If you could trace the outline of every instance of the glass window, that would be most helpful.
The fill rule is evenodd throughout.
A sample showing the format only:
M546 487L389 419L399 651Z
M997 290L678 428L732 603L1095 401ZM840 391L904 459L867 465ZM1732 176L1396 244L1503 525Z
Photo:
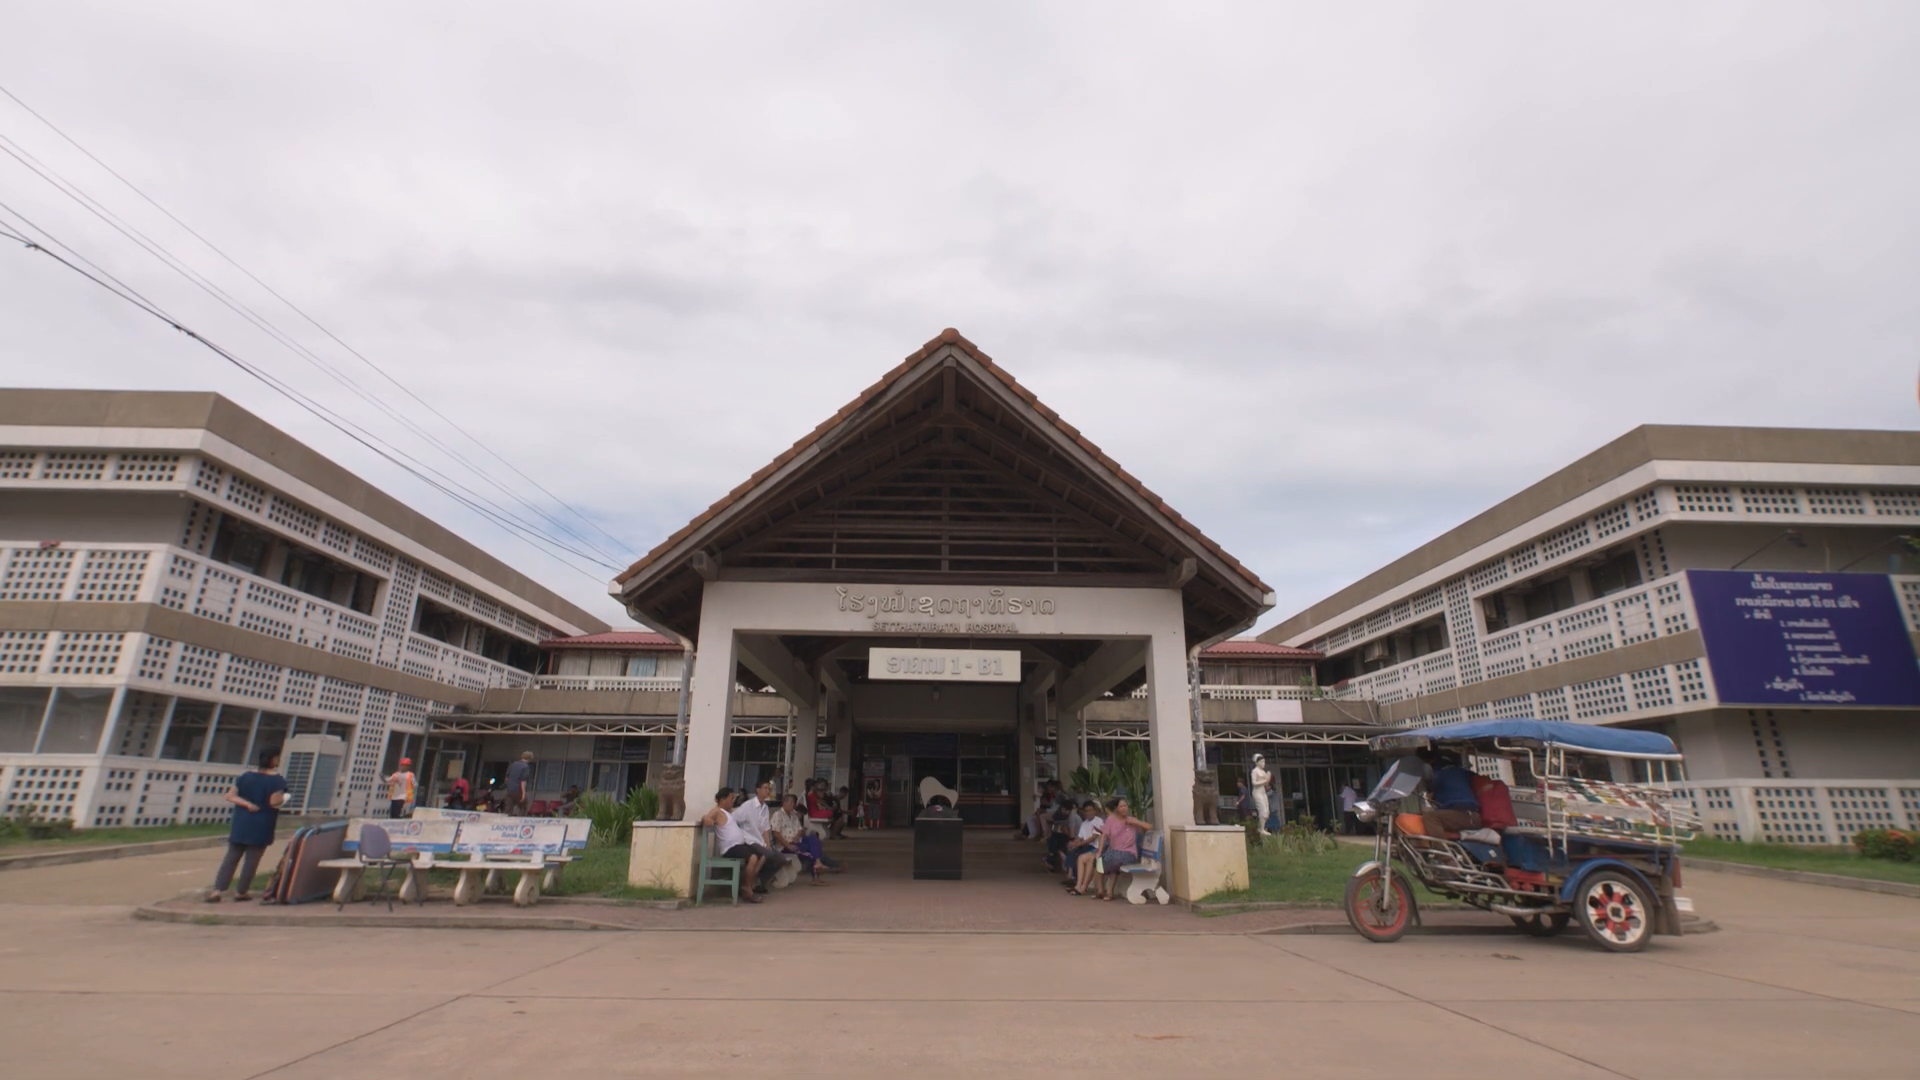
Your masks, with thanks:
M300 717L295 720L292 734L296 735L317 734L325 734L327 730L327 722L317 718Z
M60 688L54 696L53 711L40 747L40 753L92 753L96 751L105 728L114 692L107 688Z
M256 761L260 751L268 749L282 751L285 743L290 734L294 718L285 714L261 712L251 757Z
M627 666L623 657L619 653L598 652L591 655L588 674L592 676L607 677L619 677L625 673Z
M45 713L49 692L46 688L23 687L0 687L0 752L31 753L34 749Z
M159 737L165 722L167 708L171 700L170 696L132 690L126 695L121 712L115 737L109 743L110 752L118 755L140 757L153 757L157 749Z
M216 707L213 703L179 699L160 754L163 759L197 761L202 760Z
M564 790L565 767L568 763L561 761L540 760L536 762L536 772L534 788L536 793L552 793L557 794Z
M627 660L626 674L629 678L655 677L658 667L658 657L654 654L647 653L629 656Z
M245 764L247 751L253 732L256 710L226 705L221 707L207 757L208 762L227 764Z
M578 786L583 790L587 788L591 763L587 761L566 761L565 766L565 771L563 779L562 790Z

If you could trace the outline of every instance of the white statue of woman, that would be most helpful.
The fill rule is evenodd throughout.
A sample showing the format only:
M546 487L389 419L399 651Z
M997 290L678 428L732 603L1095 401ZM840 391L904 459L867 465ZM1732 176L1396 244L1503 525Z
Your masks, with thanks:
M1271 782L1271 774L1266 765L1266 759L1261 755L1256 755L1250 776L1250 785L1259 831L1262 836L1270 835L1265 825L1270 814L1268 789Z

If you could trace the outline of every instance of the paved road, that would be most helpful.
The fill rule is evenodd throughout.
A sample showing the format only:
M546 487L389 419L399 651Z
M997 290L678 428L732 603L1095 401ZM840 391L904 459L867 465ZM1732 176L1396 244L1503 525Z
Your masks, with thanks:
M70 866L0 874L0 1032L9 1077L335 1078L342 1075L495 1075L510 1060L540 1076L871 1075L910 1068L918 1075L1166 1075L1666 1077L1911 1076L1920 1042L1920 901L1701 872L1689 874L1687 891L1724 932L1660 941L1642 956L1603 955L1574 936L1544 942L1508 934L1430 936L1377 947L1348 936L1051 934L621 933L224 927L132 922L114 889ZM206 852L125 860L116 867L140 882L194 881ZM71 891L68 903L20 903L27 875L45 875L38 898Z

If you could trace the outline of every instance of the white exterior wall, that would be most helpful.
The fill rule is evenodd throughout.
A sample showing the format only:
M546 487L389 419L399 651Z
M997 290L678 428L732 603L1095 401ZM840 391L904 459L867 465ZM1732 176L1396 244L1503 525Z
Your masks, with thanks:
M1149 718L1157 823L1162 827L1192 824L1193 751L1188 708L1184 627L1180 592L1170 589L1043 588L1003 590L947 585L840 587L832 585L716 581L705 585L691 701L685 772L690 813L697 814L723 782L738 634L842 634L857 636L967 635L967 623L991 623L1000 629L970 635L976 645L997 638L1063 636L1111 639L1144 639L1148 642ZM846 594L1004 602L1002 592L1047 601L1052 612L980 615L972 619L945 613L888 613L847 606Z

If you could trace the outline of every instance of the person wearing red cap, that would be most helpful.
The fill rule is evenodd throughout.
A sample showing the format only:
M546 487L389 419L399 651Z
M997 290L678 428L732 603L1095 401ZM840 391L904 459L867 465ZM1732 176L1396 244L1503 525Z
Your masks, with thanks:
M416 784L415 774L411 770L411 759L403 756L399 763L401 768L386 778L390 802L390 818L398 819L406 816L408 804L414 800Z

